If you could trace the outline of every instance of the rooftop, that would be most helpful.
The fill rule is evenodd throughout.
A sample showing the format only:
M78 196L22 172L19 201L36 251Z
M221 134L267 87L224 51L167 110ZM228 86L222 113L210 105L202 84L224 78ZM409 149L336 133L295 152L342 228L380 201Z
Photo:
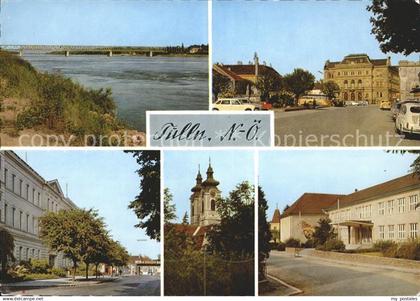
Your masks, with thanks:
M331 206L337 202L337 199L341 198L345 195L333 194L311 193L305 193L296 201L283 213L282 218L292 215L307 214L323 214L323 209Z

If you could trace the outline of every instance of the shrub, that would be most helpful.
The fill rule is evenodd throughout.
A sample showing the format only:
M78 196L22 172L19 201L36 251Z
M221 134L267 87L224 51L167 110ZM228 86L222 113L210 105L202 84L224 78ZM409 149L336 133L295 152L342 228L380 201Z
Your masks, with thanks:
M303 245L304 248L314 248L315 246L314 240L312 239L308 239Z
M398 247L397 250L396 257L399 258L414 260L420 260L420 240L412 240L410 241L401 243Z
M383 253L389 248L397 244L393 241L389 240L381 240L374 243L373 247L374 249Z
M45 274L49 273L50 266L47 260L32 259L30 262L31 264L31 272L37 274Z
M65 270L61 268L52 268L50 271L50 273L56 276L61 277L66 277L67 274Z
M288 238L290 239L286 240L285 245L287 247L294 248L292 247L297 248L301 247L301 243L299 239L292 238Z
M396 244L391 244L386 250L385 248L383 252L382 250L382 254L386 257L390 257L395 258L397 257L398 245Z
M270 243L270 250L284 251L285 249L285 243L281 242L275 243L271 242L273 243Z
M341 240L335 239L328 239L325 243L325 250L328 251L341 251L345 250L345 246L343 242Z

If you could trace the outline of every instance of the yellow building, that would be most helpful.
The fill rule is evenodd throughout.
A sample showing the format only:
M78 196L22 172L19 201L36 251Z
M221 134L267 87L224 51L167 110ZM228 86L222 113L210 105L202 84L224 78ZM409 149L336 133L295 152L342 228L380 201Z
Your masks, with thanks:
M349 100L356 101L366 100L371 104L379 104L383 101L388 101L392 102L399 99L400 83L398 67L391 66L390 56L386 59L370 59L367 54L352 54L344 57L343 61L337 62L331 62L327 60L324 67L324 81L335 81L340 88L339 99L345 101Z

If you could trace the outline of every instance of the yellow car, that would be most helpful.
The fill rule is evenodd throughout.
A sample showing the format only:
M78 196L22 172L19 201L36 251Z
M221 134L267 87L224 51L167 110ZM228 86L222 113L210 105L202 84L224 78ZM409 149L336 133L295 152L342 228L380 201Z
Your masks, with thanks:
M383 110L391 110L392 105L391 101L387 100L382 100L380 103L380 109Z

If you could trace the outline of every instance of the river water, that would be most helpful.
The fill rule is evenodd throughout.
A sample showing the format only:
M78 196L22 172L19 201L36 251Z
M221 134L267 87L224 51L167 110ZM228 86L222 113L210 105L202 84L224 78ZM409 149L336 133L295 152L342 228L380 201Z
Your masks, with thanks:
M146 110L208 110L208 59L204 57L166 57L116 56L112 57L92 55L77 55L67 57L56 55L33 53L25 53L24 58L40 71L58 72L74 80L87 87L94 88L111 88L117 107L117 116L128 125L141 131L145 131L146 115Z

